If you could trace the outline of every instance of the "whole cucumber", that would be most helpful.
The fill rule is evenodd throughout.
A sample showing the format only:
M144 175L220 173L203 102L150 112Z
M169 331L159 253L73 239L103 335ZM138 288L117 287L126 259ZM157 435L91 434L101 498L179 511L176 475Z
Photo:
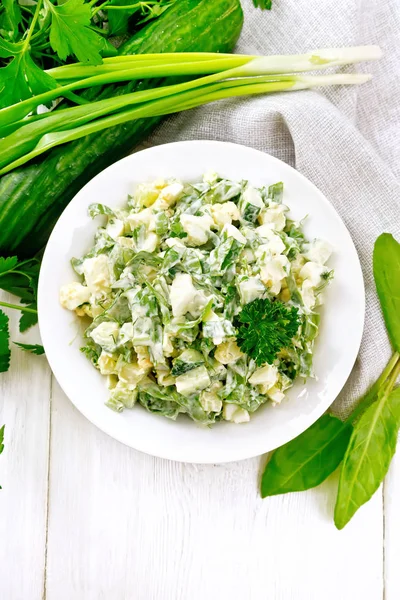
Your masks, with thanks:
M44 246L56 221L70 200L87 182L102 170L128 153L150 133L163 117L156 117L138 120L114 127L53 149L39 159L0 178L0 256L16 254L21 257L32 256ZM130 54L195 51L213 52L228 52L232 50L242 29L243 17L240 0L179 0L157 19L145 27L121 47L120 54ZM108 97L117 94L159 85L160 80L150 80L143 82L133 82L118 86L108 86L95 95L90 91L90 98Z

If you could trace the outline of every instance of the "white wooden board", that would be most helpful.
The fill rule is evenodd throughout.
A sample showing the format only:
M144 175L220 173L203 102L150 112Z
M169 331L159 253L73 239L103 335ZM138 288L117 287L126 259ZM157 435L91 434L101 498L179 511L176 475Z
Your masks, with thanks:
M95 428L79 414L55 383L53 396L47 582L47 600L96 600L104 598L116 600L200 600L217 598L221 600L298 600L307 599L374 600L382 598L383 582L383 534L382 496L379 492L344 531L339 532L333 527L332 516L336 482L333 478L315 491L261 501L256 488L260 459L224 465L206 466L185 465L152 458L122 446Z
M384 512L381 489L341 533L335 530L332 520L336 483L335 476L314 491L261 501L258 494L257 481L261 460L257 459L232 464L203 466L187 465L155 459L126 448L99 431L77 412L54 380L51 386L49 369L44 358L28 355L15 348L10 373L0 376L0 424L6 423L6 448L0 459L0 572L0 598L6 600L266 600L399 600L400 521L398 507L400 500L400 455L396 456L384 488ZM17 331L16 315L12 315L13 340L23 338ZM37 331L32 331L24 341L38 342Z
M388 475L384 484L384 567L385 589L384 600L398 600L400 596L400 494L400 452L398 451L393 460Z
M11 367L8 373L0 375L0 426L6 424L5 437L5 448L0 457L0 484L3 488L0 492L0 599L5 600L41 600L43 595L44 581L47 503L47 487L49 436L49 414L51 377L50 370L44 357L32 356L13 346ZM21 335L18 331L17 312L5 309L10 318L11 339L28 343L37 343L39 339L37 330ZM1 300L10 301L11 296L2 295Z

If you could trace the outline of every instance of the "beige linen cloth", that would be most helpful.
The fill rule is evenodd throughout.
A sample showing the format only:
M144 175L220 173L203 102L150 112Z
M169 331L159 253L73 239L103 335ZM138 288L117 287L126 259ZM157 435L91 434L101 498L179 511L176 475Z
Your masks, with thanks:
M255 10L250 0L242 0L245 16L245 24L236 52L253 54L284 54L299 53L319 48L371 44L380 44L385 56L378 62L347 68L347 71L371 72L374 77L371 82L359 87L338 87L314 91L302 91L223 101L170 117L157 129L146 145L153 145L180 140L205 139L228 141L250 146L269 153L290 164L311 180L331 201L349 229L360 257L365 281L367 307L364 333L360 352L353 372L334 406L338 415L345 415L362 392L376 379L390 355L390 347L378 303L372 273L372 251L375 238L384 231L391 232L400 242L400 0L274 0L272 12Z

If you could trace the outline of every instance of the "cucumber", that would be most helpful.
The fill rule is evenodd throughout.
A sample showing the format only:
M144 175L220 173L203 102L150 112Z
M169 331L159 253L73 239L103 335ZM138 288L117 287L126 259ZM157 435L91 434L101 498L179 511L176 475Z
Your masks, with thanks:
M45 245L55 223L68 203L87 182L105 168L128 153L150 133L163 117L154 117L135 121L111 128L49 151L45 156L0 178L0 255L16 254L21 257L33 256ZM172 7L130 39L120 48L120 54L130 54L191 51L210 51L228 52L232 50L239 36L243 21L243 16L239 0L178 0ZM89 93L90 98L108 97L147 87L155 87L160 84L160 79L143 82L134 82L118 86L108 86L99 92L93 89Z

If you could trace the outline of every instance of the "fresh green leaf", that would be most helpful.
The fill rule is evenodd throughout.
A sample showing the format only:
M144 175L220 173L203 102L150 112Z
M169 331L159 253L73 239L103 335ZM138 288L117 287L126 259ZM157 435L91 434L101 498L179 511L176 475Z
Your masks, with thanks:
M0 373L8 370L10 363L10 358L9 335L9 327L8 329L9 320L8 316L0 310Z
M380 302L388 333L393 347L396 351L400 352L400 245L391 234L384 233L377 238L375 243L373 255L373 269L376 286Z
M26 331L31 327L38 323L38 317L37 313L23 312L22 313L19 323L19 329L21 333L25 332ZM28 308L36 309L36 303L34 303L29 305L28 304Z
M4 67L0 68L0 108L4 108L36 95L57 87L56 81L49 75L40 69L32 59L28 52L20 52Z
M352 431L352 426L329 414L325 414L309 428L300 435L275 451L268 463L262 476L261 489L261 496L265 497L280 494L307 490L320 484L338 467L344 456Z
M256 8L260 8L262 10L271 10L272 6L272 0L253 0L253 3Z
M97 65L102 63L100 52L102 48L101 36L90 28L91 22L91 10L90 5L83 0L68 0L65 3L54 6L50 0L44 0L46 8L51 12L51 18L50 43L53 49L63 61L70 55L75 55L80 62Z
M282 201L284 189L284 185L282 181L277 183L269 186L268 191L268 198L273 201L279 203Z
M19 6L17 0L2 0L1 5L2 11L0 14L0 32L2 35L10 40L15 40L18 35L18 27L21 22L21 11Z
M131 16L136 12L140 11L140 4L131 0L111 0L105 10L114 5L132 7L125 10L108 10L108 20L111 35L122 35L128 33L128 23Z
M347 524L358 509L371 498L382 482L388 470L390 463L395 452L400 421L400 387L388 394L387 388L384 388L377 401L370 406L362 416L354 428L344 459L340 477L338 494L335 509L334 519L337 528L341 529Z
M12 257L10 257L4 258L5 257L0 257L0 274L10 271L17 265L18 260L16 256Z
M259 366L265 363L272 364L280 350L284 348L289 348L293 346L293 338L297 333L300 323L297 307L289 308L280 301L272 301L268 299L255 299L244 307L238 316L239 324L237 342L242 351L254 359Z
M45 351L42 345L35 344L33 345L14 342L15 344L23 350L31 353L37 355L42 355L46 352Z
M20 52L22 48L23 44L21 43L16 43L10 42L5 39L1 37L0 38L0 58L8 58L14 56Z
M16 262L16 257L0 258L0 288L19 297L24 304L35 304L36 300L38 280L40 266L40 262L36 259L19 262L21 263ZM30 308L36 308L35 305Z
M105 8L108 14L109 31L111 35L122 35L128 33L129 27L129 19L136 13L141 13L142 17L140 21L141 24L158 17L173 3L169 0L149 0L141 2L136 2L133 0L110 0Z

